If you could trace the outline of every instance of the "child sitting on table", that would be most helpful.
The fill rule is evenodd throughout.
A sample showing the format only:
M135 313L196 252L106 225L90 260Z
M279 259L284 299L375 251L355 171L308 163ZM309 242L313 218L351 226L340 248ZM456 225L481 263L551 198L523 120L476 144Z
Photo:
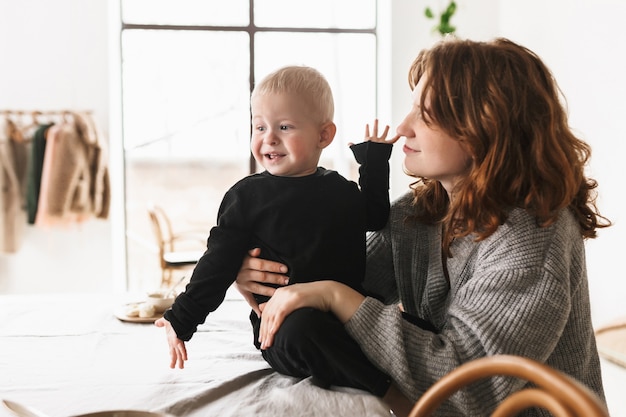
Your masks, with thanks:
M365 231L382 229L387 222L390 206L388 191L389 185L389 159L395 138L386 140L389 127L378 137L378 120L373 123L372 136L367 125L365 142L350 146L360 167L359 186L336 172L318 166L322 151L333 141L336 132L332 91L325 78L314 68L288 65L267 76L256 86L251 96L252 129L251 150L257 162L265 168L264 172L251 175L239 181L225 194L218 213L217 226L211 229L206 251L200 259L184 292L179 295L173 305L155 325L165 327L170 348L171 366L183 368L187 357L184 341L190 340L198 325L223 302L227 289L235 280L243 259L252 248L261 248L261 257L287 264L290 284L312 281L320 278L337 280L360 291L365 268ZM263 356L273 368L282 373L299 377L311 376L304 358L275 349L262 351ZM254 344L259 348L258 331L262 318L253 311L250 316L254 332ZM351 386L350 381L319 376L318 383ZM258 297L258 304L268 300ZM370 372L381 373L376 368Z

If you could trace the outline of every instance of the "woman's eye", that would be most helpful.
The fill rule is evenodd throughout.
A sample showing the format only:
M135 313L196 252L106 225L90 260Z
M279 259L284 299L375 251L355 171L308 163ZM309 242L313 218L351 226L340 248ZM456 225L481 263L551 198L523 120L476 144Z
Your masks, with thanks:
M289 128L289 126L285 125L281 125L280 128L280 130L288 130Z
M257 126L256 129L257 131L261 132L265 131L265 127L261 126Z

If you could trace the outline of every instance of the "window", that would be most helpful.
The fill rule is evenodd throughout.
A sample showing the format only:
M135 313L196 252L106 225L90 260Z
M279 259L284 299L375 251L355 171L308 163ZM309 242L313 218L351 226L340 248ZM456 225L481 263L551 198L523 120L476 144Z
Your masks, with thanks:
M347 143L361 141L365 123L371 122L376 115L376 0L318 0L314 2L296 2L284 0L177 0L121 0L122 20L122 80L127 256L127 270L130 290L157 285L160 274L146 209L148 201L161 205L168 213L175 229L209 231L214 224L222 196L231 185L244 176L257 170L249 151L250 122L249 117L249 94L255 81L284 64L312 65L325 75L332 87L336 102L335 121L339 129L335 140L325 151L320 165L340 171L346 177L357 180L355 167Z

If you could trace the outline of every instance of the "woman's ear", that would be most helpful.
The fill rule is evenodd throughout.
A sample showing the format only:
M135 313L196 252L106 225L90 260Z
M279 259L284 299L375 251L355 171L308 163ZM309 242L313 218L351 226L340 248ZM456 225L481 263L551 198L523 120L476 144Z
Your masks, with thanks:
M335 136L337 130L336 125L332 122L327 122L322 125L320 133L320 139L318 145L321 150L331 144Z

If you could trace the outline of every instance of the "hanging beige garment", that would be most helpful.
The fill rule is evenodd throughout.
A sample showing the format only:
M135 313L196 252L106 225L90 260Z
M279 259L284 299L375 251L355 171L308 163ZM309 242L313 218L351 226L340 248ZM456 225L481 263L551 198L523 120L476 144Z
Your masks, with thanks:
M92 119L89 115L81 113L71 113L68 121L61 124L57 133L48 181L47 194L41 197L47 198L47 215L62 218L70 217L82 221L90 217L107 218L110 204L110 188L107 163L107 156L104 145Z
M24 200L25 167L27 163L26 142L12 137L16 127L8 118L0 118L0 225L1 229L0 236L0 253L15 253L20 248L26 223L26 214Z
M87 216L79 214L68 212L61 216L51 216L48 207L49 186L52 168L55 163L54 159L56 154L55 149L59 129L59 125L53 125L48 129L46 137L46 149L41 174L40 191L38 203L38 207L34 224L39 227L64 226L69 226L87 219Z

